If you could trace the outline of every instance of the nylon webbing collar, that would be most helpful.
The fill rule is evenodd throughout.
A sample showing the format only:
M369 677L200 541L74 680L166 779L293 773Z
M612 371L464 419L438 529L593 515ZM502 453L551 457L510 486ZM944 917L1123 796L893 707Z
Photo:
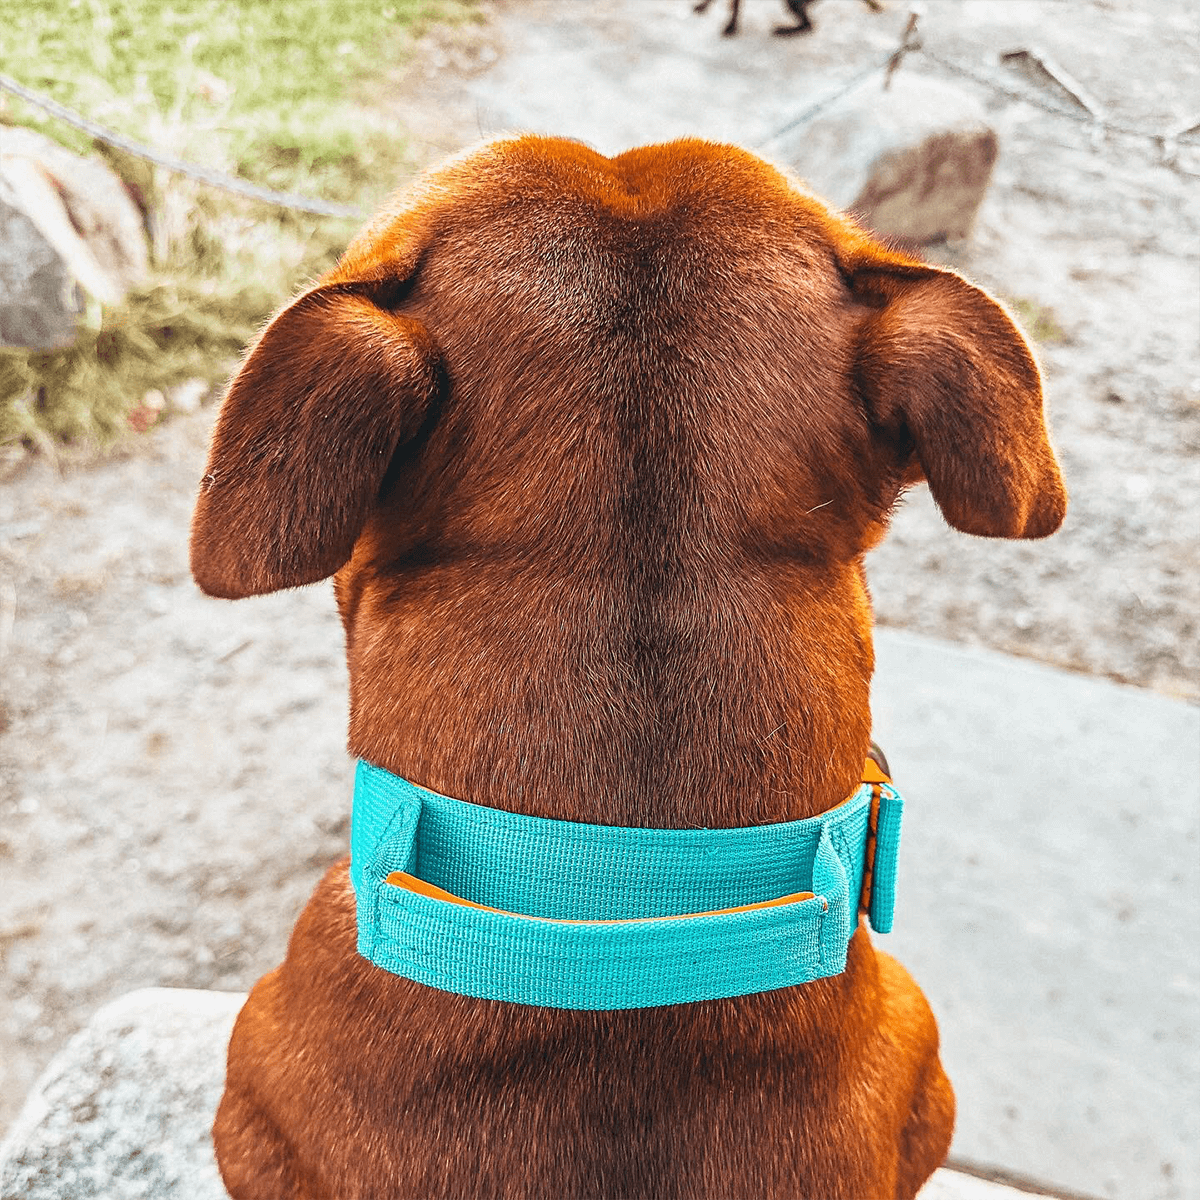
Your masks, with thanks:
M810 819L744 828L674 830L604 826L524 816L439 795L361 760L357 769L351 835L351 879L357 895L358 952L381 968L443 991L516 1003L573 1009L628 1009L743 995L799 984L842 973L860 905L878 932L891 930L902 799L883 772L869 759L862 785L838 807Z

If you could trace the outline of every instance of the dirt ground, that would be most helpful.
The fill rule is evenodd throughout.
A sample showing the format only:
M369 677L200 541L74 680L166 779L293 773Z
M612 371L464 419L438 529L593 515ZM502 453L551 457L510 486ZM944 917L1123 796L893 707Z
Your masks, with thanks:
M243 990L280 959L289 928L319 874L347 845L350 766L344 751L345 685L340 636L328 584L232 605L200 597L186 569L186 528L213 415L212 406L166 423L105 460L10 463L0 494L0 1124L10 1118L42 1065L102 1002L144 984ZM974 238L936 253L1004 297L1038 309L1053 338L1041 344L1055 435L1073 496L1066 527L1048 544L1008 545L966 538L948 530L922 491L908 502L869 567L880 622L1035 658L1196 700L1200 695L1200 361L1200 227L1195 178L1163 164L1153 143L1123 138L1095 141L1079 126L964 84L986 101L1003 153ZM605 120L604 87L619 86L613 130L647 112L645 140L659 134L652 114L694 114L700 132L746 123L746 145L819 93L805 79L843 77L894 43L905 16L898 2L878 18L856 3L820 4L810 39L770 39L777 5L751 3L741 38L721 40L719 8L694 18L685 0L613 0L581 5L506 3L481 27L431 35L421 59L381 99L425 144L450 149L491 130L510 95L518 112L592 96L591 120ZM1062 3L974 0L928 5L925 34L944 54L983 67L997 48L1020 44L1044 47L1119 120L1158 129L1200 112L1200 28L1184 3ZM567 79L554 66L565 53L578 69ZM903 69L935 71L916 59Z

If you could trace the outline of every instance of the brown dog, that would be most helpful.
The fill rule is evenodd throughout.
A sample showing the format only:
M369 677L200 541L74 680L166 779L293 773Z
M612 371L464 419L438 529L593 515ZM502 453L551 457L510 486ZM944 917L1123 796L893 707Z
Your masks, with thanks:
M748 152L690 140L605 158L574 142L529 137L499 141L449 163L385 210L352 242L339 266L273 319L233 380L217 426L192 530L192 569L205 592L231 599L334 577L350 660L350 751L440 793L519 813L630 827L725 827L786 821L828 811L855 788L870 738L871 615L862 566L904 488L924 478L950 524L976 535L1041 538L1060 525L1066 498L1046 433L1038 369L1026 343L1000 306L956 275L886 250ZM947 1153L954 1108L929 1007L911 978L858 928L843 975L741 998L608 1012L535 1008L438 992L382 970L356 955L353 892L344 861L330 869L296 926L284 964L257 984L236 1024L214 1137L224 1180L234 1197L910 1198Z

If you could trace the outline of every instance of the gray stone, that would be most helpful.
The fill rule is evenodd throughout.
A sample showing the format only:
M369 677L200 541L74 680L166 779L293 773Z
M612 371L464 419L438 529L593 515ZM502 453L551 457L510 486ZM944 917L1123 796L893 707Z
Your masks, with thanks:
M215 1164L209 1131L222 1088L226 1046L233 1021L245 998L242 994L153 988L133 992L101 1010L46 1069L0 1149L0 1200L222 1200L226 1195ZM922 1200L1028 1200L1030 1193L948 1170L940 1170L921 1193Z
M133 992L103 1008L49 1065L34 1089L0 1149L0 1200L132 1200L136 1197L151 1200L217 1200L224 1195L208 1134L223 1085L225 1048L233 1021L245 997L241 994L154 988Z
M0 347L18 347L42 352L71 346L76 336L78 318L84 307L83 295L66 263L26 213L15 192L0 172Z
M998 152L998 141L975 97L951 85L901 68L886 91L874 80L841 100L782 142L783 157L818 194L837 207L850 210L877 234L919 244L968 236L987 189Z
M51 139L28 128L0 128L0 161L22 158L35 162L50 178L61 199L73 226L86 243L101 269L123 288L127 289L143 281L149 270L149 251L142 214L122 180L101 158L77 155Z
M114 304L146 276L150 264L141 214L119 179L103 162L78 156L32 130L0 127L0 345L41 352L72 345L87 293L103 304Z

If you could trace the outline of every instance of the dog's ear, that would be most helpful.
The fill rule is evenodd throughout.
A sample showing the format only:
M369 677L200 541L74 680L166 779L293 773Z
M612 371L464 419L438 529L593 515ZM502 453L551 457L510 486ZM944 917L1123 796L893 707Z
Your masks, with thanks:
M1026 340L999 304L954 273L888 255L843 266L856 297L872 307L860 331L856 365L857 384L876 430L896 447L908 483L925 479L947 522L964 532L991 537L1038 538L1054 533L1065 515L1067 493L1047 434L1039 369Z
M237 598L313 582L331 575L348 560L398 447L419 431L438 383L437 355L422 324L379 307L364 293L336 284L304 294L274 319L254 345L229 387L216 428L192 523L190 548L192 572L201 589L214 597Z

